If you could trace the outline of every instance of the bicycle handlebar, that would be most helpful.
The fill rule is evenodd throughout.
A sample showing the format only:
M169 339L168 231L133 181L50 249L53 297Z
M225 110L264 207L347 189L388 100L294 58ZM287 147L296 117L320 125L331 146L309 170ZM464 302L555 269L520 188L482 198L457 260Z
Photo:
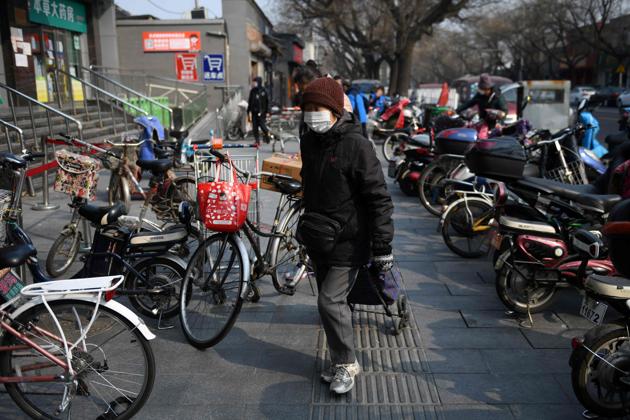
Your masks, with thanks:
M77 145L88 148L88 149L93 150L99 153L103 153L107 155L115 158L120 159L120 157L114 153L108 150L82 140L65 135L62 133L58 133L57 136L50 137L53 139L62 141L71 146L75 146Z

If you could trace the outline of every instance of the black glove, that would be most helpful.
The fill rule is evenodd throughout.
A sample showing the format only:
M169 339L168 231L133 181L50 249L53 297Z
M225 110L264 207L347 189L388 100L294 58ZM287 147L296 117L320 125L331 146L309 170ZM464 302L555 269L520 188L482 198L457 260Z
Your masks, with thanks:
M375 256L373 257L371 265L376 270L380 272L389 272L393 267L394 262L394 258L393 254L389 253L390 254Z

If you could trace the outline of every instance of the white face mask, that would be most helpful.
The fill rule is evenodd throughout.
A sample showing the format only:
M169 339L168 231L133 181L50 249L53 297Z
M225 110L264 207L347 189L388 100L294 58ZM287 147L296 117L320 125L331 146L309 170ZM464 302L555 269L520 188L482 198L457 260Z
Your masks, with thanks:
M331 111L317 111L315 112L304 112L304 121L307 126L312 130L317 133L323 133L327 132L331 128L333 124L331 120Z

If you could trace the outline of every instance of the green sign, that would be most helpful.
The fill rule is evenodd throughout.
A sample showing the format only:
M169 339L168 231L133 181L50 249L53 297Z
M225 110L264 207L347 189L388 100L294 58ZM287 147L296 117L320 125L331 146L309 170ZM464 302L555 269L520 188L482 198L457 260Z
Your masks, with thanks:
M28 0L29 21L54 27L66 29L71 31L83 33L87 31L85 5L71 0Z

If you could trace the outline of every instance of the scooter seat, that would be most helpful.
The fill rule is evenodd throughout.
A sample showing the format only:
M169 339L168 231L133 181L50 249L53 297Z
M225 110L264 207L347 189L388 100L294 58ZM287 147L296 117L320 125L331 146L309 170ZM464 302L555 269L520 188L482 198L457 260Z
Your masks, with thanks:
M19 244L21 245L16 245L0 248L0 269L4 268L15 267L22 265L29 257L37 255L36 249L30 244Z
M539 189L550 194L554 194L562 198L574 201L585 206L604 212L608 212L616 204L622 199L619 195L597 194L597 190L593 185L587 184L573 185L542 178L526 177L517 182L519 185L531 188Z
M630 299L630 279L622 277L616 277L600 275L590 275L585 282L585 288L599 295L622 299Z
M104 226L116 222L120 216L127 214L127 211L123 203L116 203L115 205L102 207L89 204L85 204L79 208L79 214L94 224Z
M25 168L27 165L27 161L20 157L14 154L7 152L0 152L0 166L4 166L15 170Z
M160 174L165 172L172 168L174 162L170 159L160 159L156 160L139 160L136 162L138 166L144 170L148 170L155 174Z
M302 187L301 182L289 177L275 175L270 177L269 179L280 192L284 194L293 195L301 191Z

